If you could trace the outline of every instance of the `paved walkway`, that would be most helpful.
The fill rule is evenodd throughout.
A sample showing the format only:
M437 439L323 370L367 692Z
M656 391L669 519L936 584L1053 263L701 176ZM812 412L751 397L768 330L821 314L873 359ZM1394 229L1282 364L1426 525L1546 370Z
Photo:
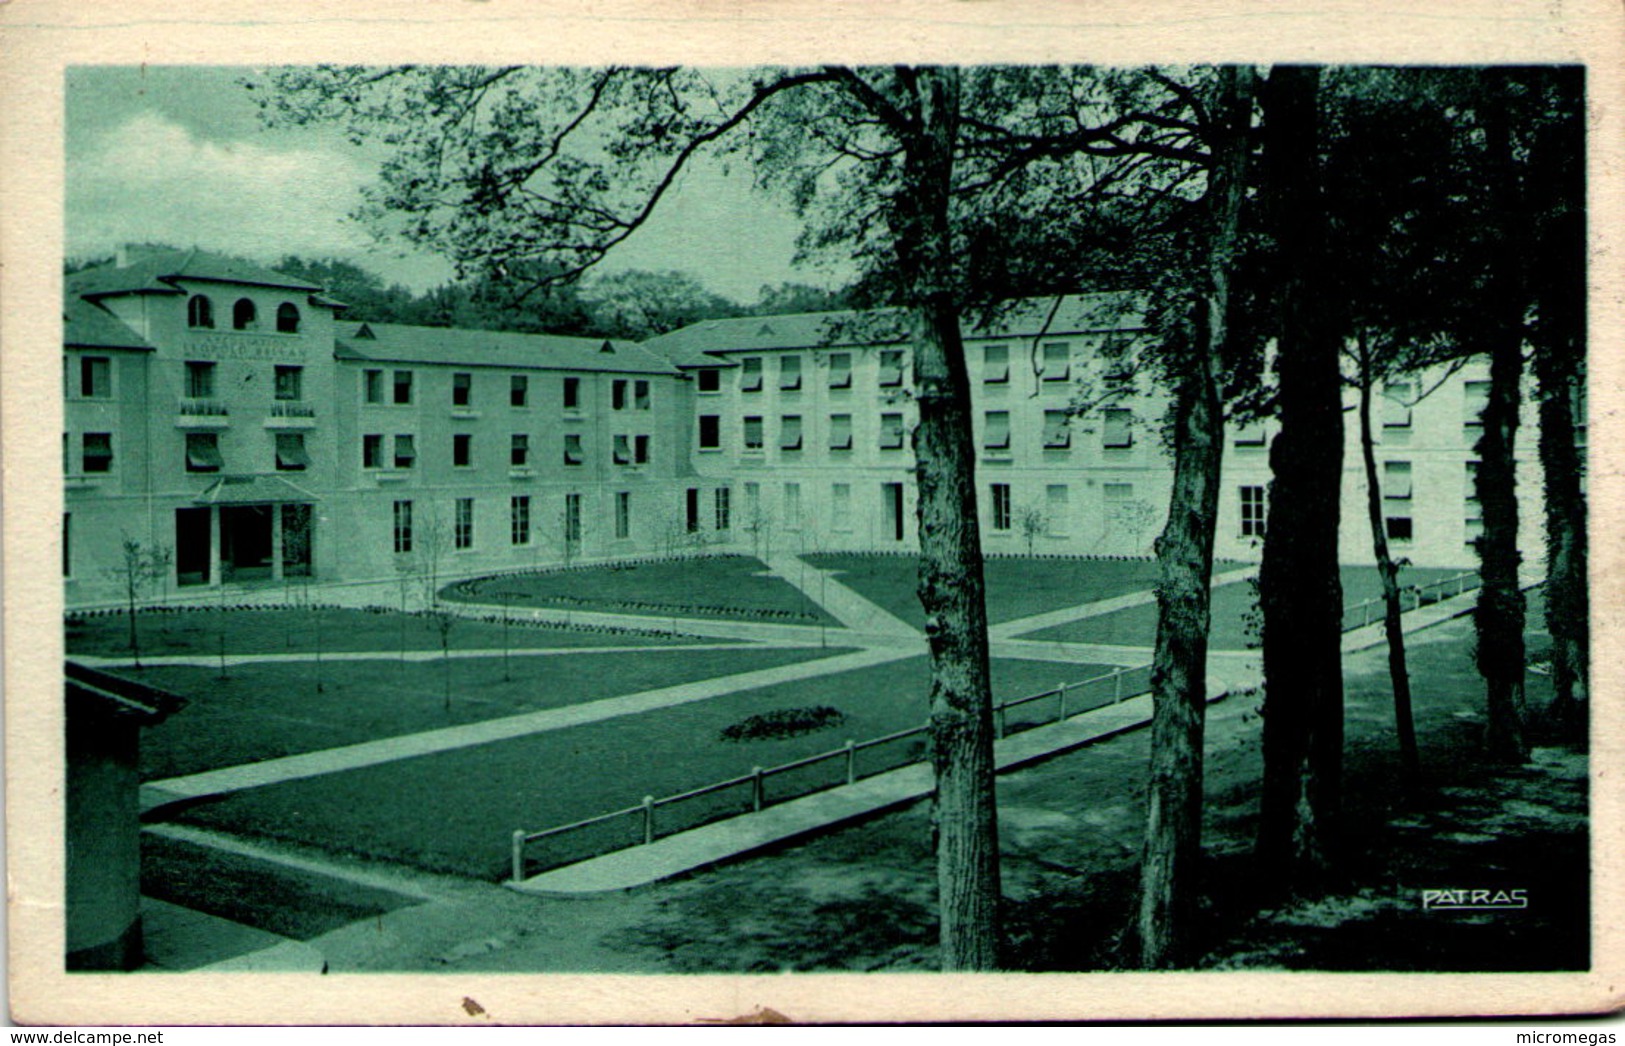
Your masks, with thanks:
M763 560L771 572L805 594L810 601L821 606L852 632L881 637L918 638L923 633L839 581L834 572L815 567L797 556L782 553Z
M705 700L735 692L876 665L912 656L913 649L866 649L842 655L714 678L546 710L256 762L146 783L140 791L142 812L177 802L367 767L460 748L523 737L623 716Z
M992 638L1013 638L1023 634L1104 615L1155 602L1155 589L1151 588L1088 603L1080 604L1005 622L990 626L989 633ZM1250 566L1243 568L1214 574L1209 588L1216 588L1244 580L1257 574L1257 566Z
M669 653L759 649L765 647L780 649L818 649L818 642L773 642L750 645L739 643L699 643L668 646L624 646L529 648L452 650L445 656L439 649L415 650L322 652L319 656L313 652L227 654L223 659L226 665L310 663L319 660L325 663L383 661L389 662L436 663L447 655L451 660L517 658L553 657L568 655ZM179 655L143 656L142 663L146 668L188 666L219 667L221 656L199 653ZM130 658L74 655L71 660L92 667L116 667L130 664Z

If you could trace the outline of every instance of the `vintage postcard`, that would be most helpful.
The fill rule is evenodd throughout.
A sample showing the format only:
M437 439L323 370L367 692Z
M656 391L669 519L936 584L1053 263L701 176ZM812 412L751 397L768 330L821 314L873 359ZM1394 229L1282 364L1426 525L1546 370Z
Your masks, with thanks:
M1621 1006L1614 410L1620 371L1621 12L1601 2L1330 5L699 3L92 6L17 0L0 11L0 206L9 991L18 1023L500 1024L1174 1019L1592 1014Z

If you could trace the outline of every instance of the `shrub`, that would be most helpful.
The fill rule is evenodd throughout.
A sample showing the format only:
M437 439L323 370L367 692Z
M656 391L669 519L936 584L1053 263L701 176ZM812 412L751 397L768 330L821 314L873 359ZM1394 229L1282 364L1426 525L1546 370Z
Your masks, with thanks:
M831 706L815 706L811 707L780 709L748 717L723 729L719 737L726 741L740 741L789 738L837 726L845 720L844 714Z

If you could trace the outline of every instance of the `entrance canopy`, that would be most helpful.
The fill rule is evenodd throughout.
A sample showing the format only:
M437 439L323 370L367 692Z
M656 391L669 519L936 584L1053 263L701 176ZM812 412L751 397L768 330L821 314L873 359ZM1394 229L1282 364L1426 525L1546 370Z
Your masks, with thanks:
M315 495L279 476L271 475L243 475L222 477L209 485L193 502L198 505L238 505L288 503L314 503L319 500Z

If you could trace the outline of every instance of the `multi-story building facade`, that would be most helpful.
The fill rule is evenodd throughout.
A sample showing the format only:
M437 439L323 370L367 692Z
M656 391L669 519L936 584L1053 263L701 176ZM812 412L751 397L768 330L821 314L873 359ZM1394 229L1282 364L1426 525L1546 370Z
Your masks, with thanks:
M125 543L173 552L161 582L172 591L287 580L369 581L427 572L438 578L707 546L755 550L909 549L916 543L910 351L899 315L887 311L736 318L701 322L644 343L342 321L323 289L250 264L194 251L153 254L69 277L66 307L63 566L70 606L117 596ZM1146 556L1160 530L1172 477L1160 430L1167 399L1134 363L1144 333L1133 296L1101 295L1017 303L964 330L983 541L987 551ZM1396 553L1422 565L1469 566L1480 522L1470 480L1488 371L1475 362L1454 372L1411 376L1378 390L1376 429L1386 528ZM1216 553L1251 560L1259 555L1265 522L1270 422L1228 428ZM1351 389L1341 552L1346 562L1368 561L1372 547ZM1532 409L1519 439L1525 549L1540 545Z

